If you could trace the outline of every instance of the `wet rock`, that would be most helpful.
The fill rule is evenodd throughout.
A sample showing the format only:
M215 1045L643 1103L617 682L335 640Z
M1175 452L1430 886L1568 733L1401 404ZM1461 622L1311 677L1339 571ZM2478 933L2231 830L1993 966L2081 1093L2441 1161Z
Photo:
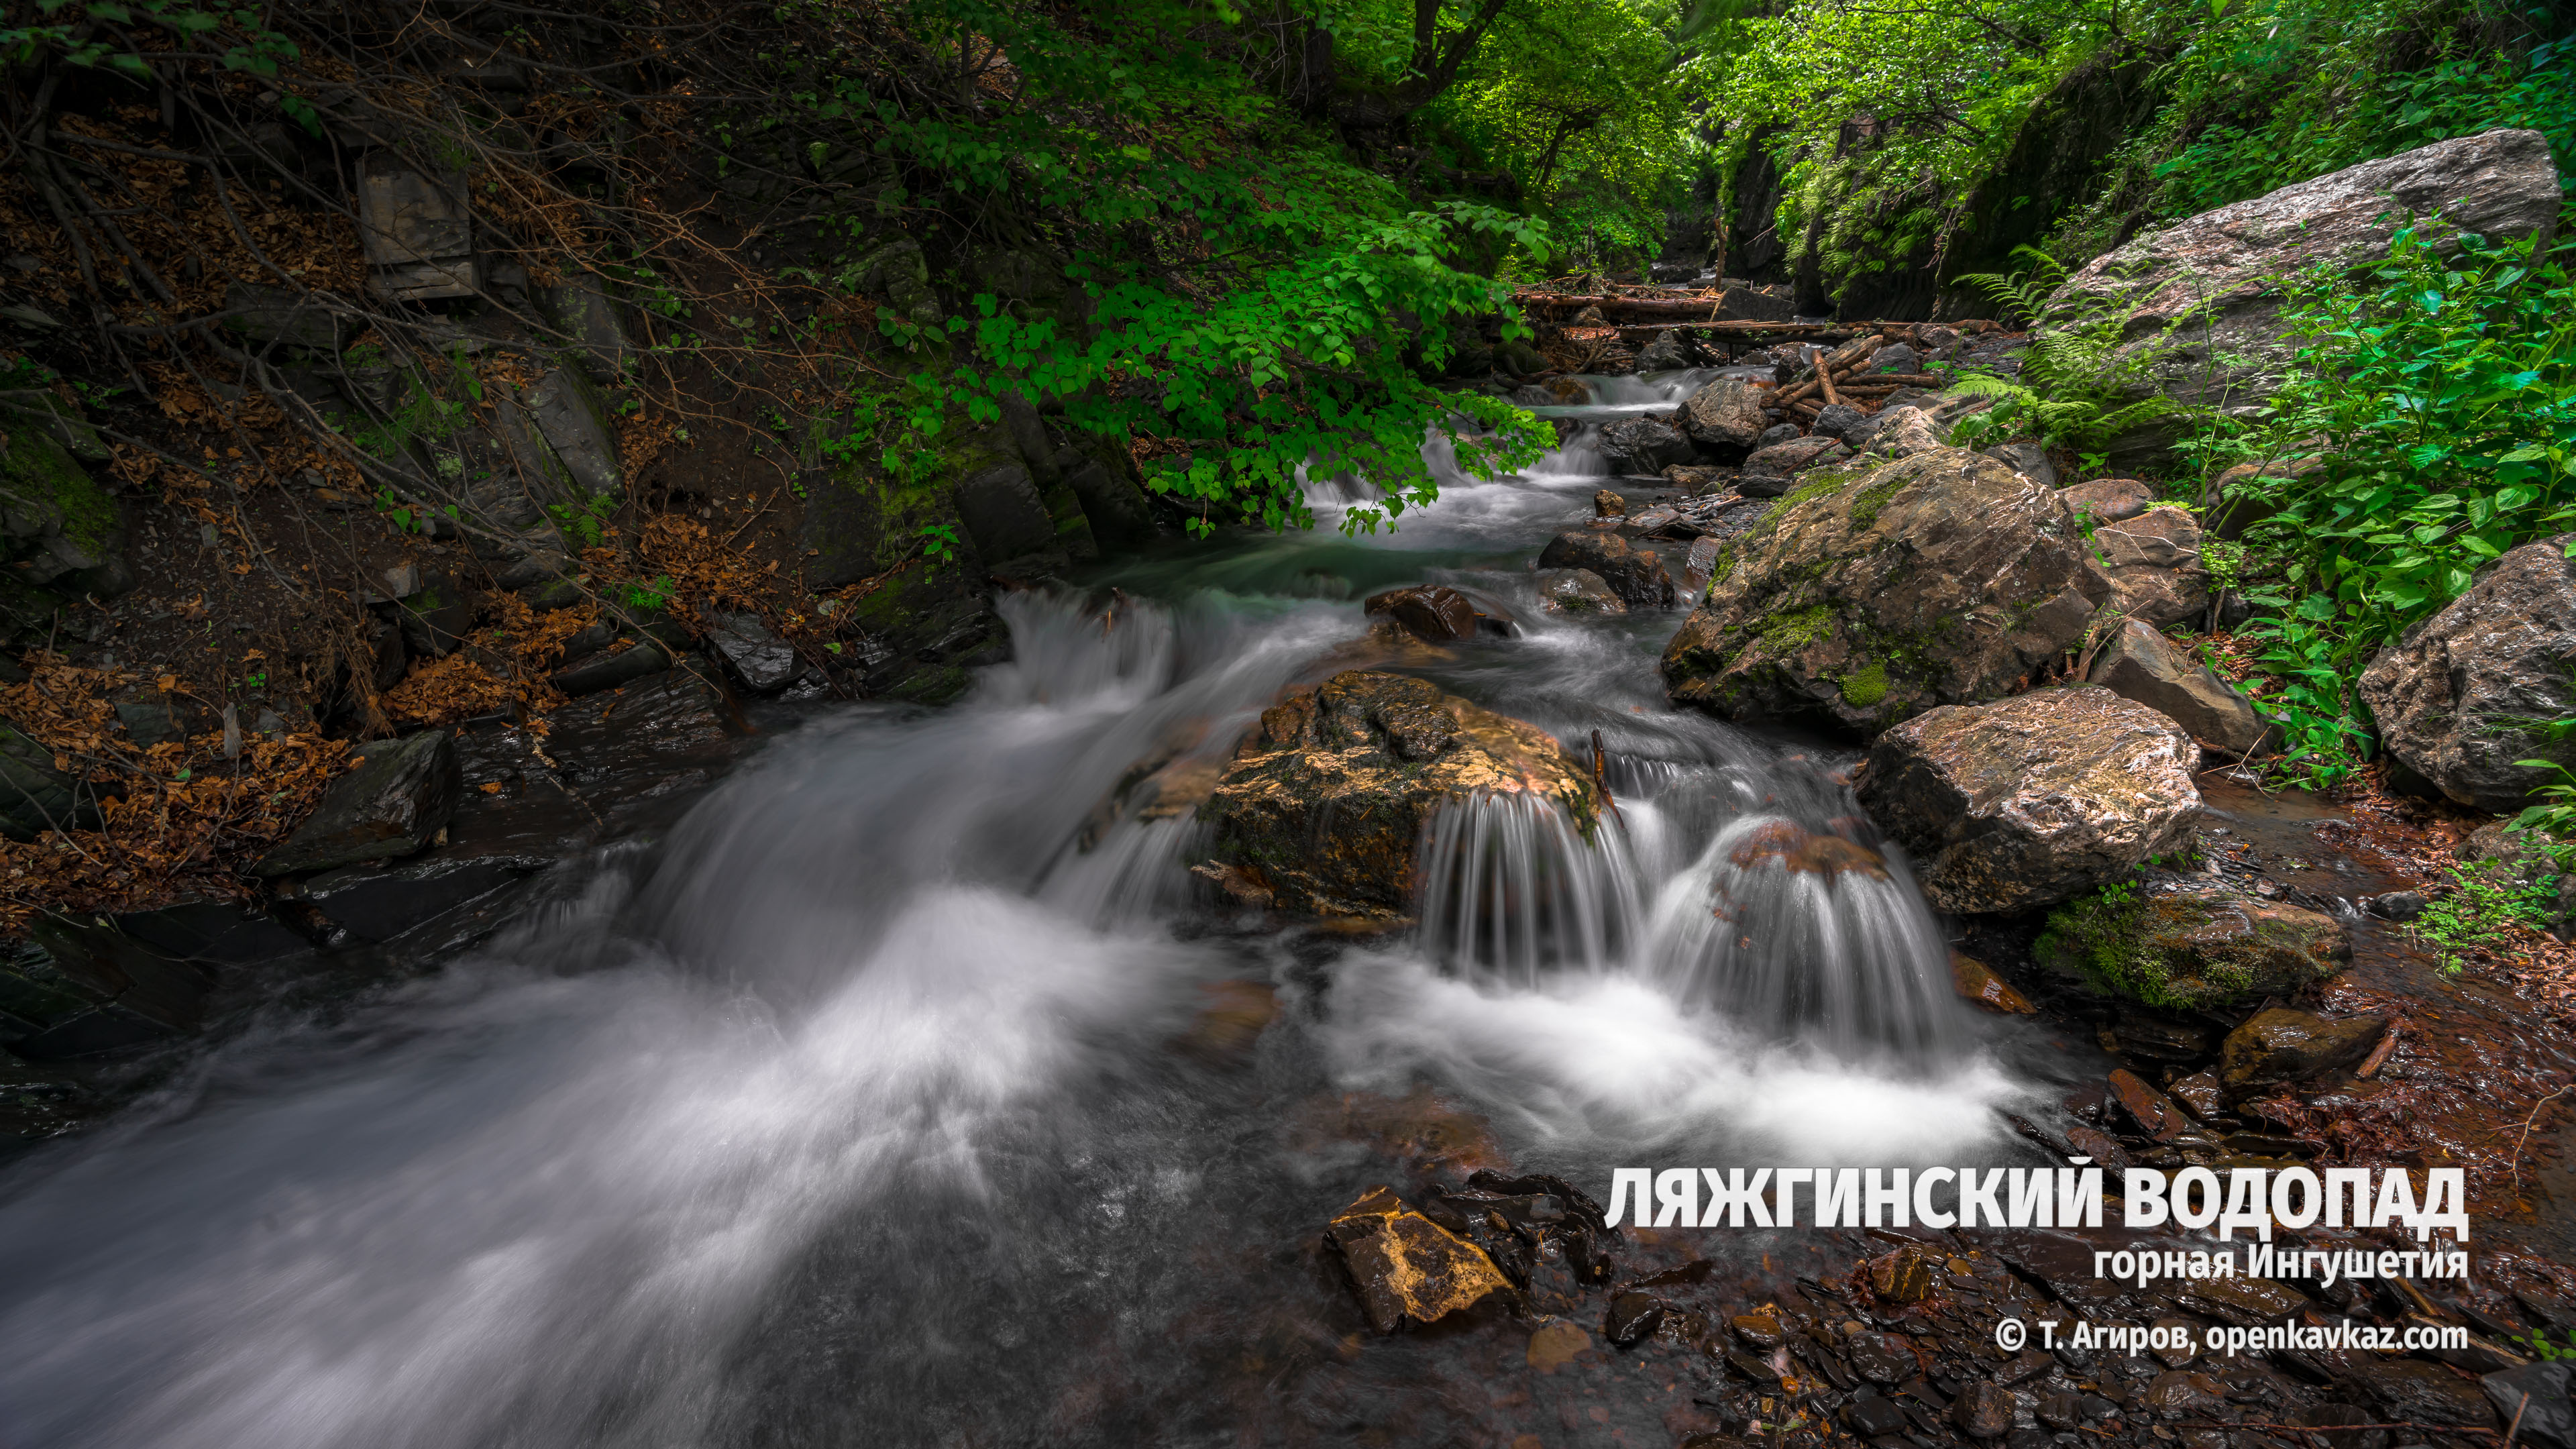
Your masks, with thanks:
M1912 1247L1904 1247L1871 1260L1868 1270L1871 1288L1880 1298L1897 1303L1914 1303L1929 1297L1936 1287L1929 1263L1920 1251Z
M1436 645L1475 637L1478 631L1478 612L1472 601L1454 589L1437 585L1422 585L1386 591L1369 597L1363 605L1366 615L1390 617L1415 637Z
M2281 1281L2266 1277L2184 1279L2176 1286L2176 1307L2243 1328L2281 1323L2313 1305L2309 1299Z
M1387 1187L1372 1188L1331 1221L1325 1239L1341 1258L1372 1330L1388 1335L1407 1322L1427 1324L1469 1307L1493 1293L1510 1291L1508 1281L1483 1252L1415 1211Z
M2385 1408L2393 1420L2414 1424L2492 1429L2501 1427L2480 1382L2442 1364L2410 1359L2379 1359L2360 1366L2351 1375Z
M1664 469L1662 475L1668 484L1695 496L1718 490L1736 475L1733 469L1719 466L1699 465L1678 465Z
M325 945L385 942L512 885L550 862L542 858L508 858L485 856L456 856L430 859L389 868L373 865L348 866L303 881L288 898L309 905L329 926Z
M1578 826L1588 828L1598 807L1590 781L1546 732L1445 694L1423 680L1351 670L1263 712L1261 728L1227 768L1203 813L1216 819L1216 856L1259 878L1284 910L1304 915L1394 920L1410 907L1415 851L1430 812L1473 794L1520 794L1567 811Z
M2205 1374L2170 1367L2166 1372L2157 1374L2137 1396L2137 1405L2163 1418L2180 1417L2184 1412L2221 1402L2226 1398L2224 1388L2214 1379Z
M1962 1433L1973 1439L1989 1440L1999 1438L2012 1428L2014 1404L2010 1394L2000 1386L1988 1380L1978 1379L1966 1385L1952 1402L1950 1414L1951 1423Z
M1732 464L1743 460L1769 425L1762 411L1760 391L1744 378L1728 374L1710 382L1690 398L1681 408L1680 429L1706 460Z
M2202 806L2192 778L2199 752L2188 736L2158 713L2092 686L2045 689L1977 708L1945 706L1890 730L1870 749L1857 786L1860 801L1878 823L1921 860L1924 893L1937 909L1961 913L2019 910L2060 901L2184 843Z
M2146 375L2132 390L2141 398L2159 390L2180 400L2234 408L2268 397L2297 340L2285 334L2277 280L2318 265L2341 270L2384 256L2395 228L2411 224L2438 250L2453 251L2463 231L2501 242L2551 232L2560 207L2556 168L2546 141L2537 131L2497 129L2374 160L2143 233L2077 270L2052 298L2052 307L2107 306L2124 317L2124 343L2111 365L2145 364ZM2167 419L2111 441L2114 461L2160 455L2177 434L2177 424Z
M1949 956L1954 987L1960 997L1999 1014L2032 1014L2037 1009L2027 998L1983 963L1954 950Z
M2248 897L2226 886L2189 886L2138 899L2085 898L2053 913L2032 951L2041 964L2083 975L2100 988L2156 1006L2188 1010L2220 1007L2266 996L2288 997L2338 974L2351 959L2350 931L2335 918L2291 905Z
M550 370L523 395L524 412L582 499L590 500L595 508L623 498L623 478L607 403L586 377L570 368L557 367Z
M1650 1336L1665 1318L1665 1306L1650 1294L1634 1291L1617 1295L1610 1303L1604 1321L1604 1334L1616 1347L1629 1348Z
M150 948L101 923L42 915L29 927L27 939L14 948L0 948L0 1046L31 1060L56 1060L89 1055L196 1029L212 977L201 969Z
M2545 1445L2553 1449L2576 1449L2576 1404L2571 1404L2571 1385L2576 1385L2576 1366L2563 1362L2543 1362L2484 1375L2479 1383L2498 1421L2514 1426L2516 1441Z
M1543 609L1551 613L1582 614L1625 614L1627 605L1599 575L1584 569L1551 569L1539 571L1535 576Z
M36 740L5 722L0 722L0 833L13 840L30 841L49 829L97 830L103 822L94 788L54 767L54 756Z
M1131 548L1150 541L1159 531L1152 515L1150 501L1134 475L1132 466L1114 466L1116 460L1087 459L1074 464L1065 474L1065 485L1076 496L1096 541L1105 546Z
M1855 1434L1865 1438L1902 1433L1909 1422L1902 1410L1894 1403L1872 1390L1864 1389L1853 1394L1844 1407L1843 1422Z
M1980 702L2007 694L2078 640L2109 586L2086 558L2072 517L2053 491L2037 488L1993 461L1957 450L1941 449L1874 469L1821 471L1723 553L1704 598L1668 645L1661 666L1672 700L1731 718L1795 718L1866 736L1936 705Z
M1946 447L1944 426L1934 414L1919 406L1887 406L1864 423L1845 430L1844 441L1876 458L1905 459Z
M1596 519L1605 520L1623 518L1627 512L1627 504L1625 498L1611 489L1599 489L1593 494L1594 515Z
M1981 450L1981 455L2001 462L2037 485L2054 489L2059 486L2059 475L2043 449L2032 443L2011 443Z
M2250 701L2203 664L2148 625L2132 617L2101 646L2086 680L2165 714L2208 749L2239 759L2253 753L2274 736L2274 727L2258 713Z
M1906 1338L1900 1335L1874 1332L1853 1334L1846 1342L1845 1350L1853 1371L1864 1380L1878 1385L1892 1385L1919 1376L1921 1364Z
M1606 463L1617 473L1637 475L1660 474L1665 467L1690 463L1697 455L1690 439L1661 417L1636 417L1612 423L1602 429L1600 446Z
M626 647L609 652L596 652L551 676L552 686L570 699L621 687L672 668L672 655L660 644L647 640L629 640Z
M2386 1021L2378 1015L2331 1019L2310 1012L2287 1008L2272 1008L2259 1012L2227 1035L2223 1044L2219 1080L2229 1097L2238 1099L2257 1094L2260 1088L2274 1084L2299 1081L2361 1061L2385 1034Z
M369 744L355 769L332 784L312 816L283 844L260 860L253 871L270 878L408 856L428 847L446 826L455 809L461 784L453 742L445 730L430 730L398 740Z
M2215 1072L2204 1070L2175 1079L2168 1087L2168 1093L2196 1118L2206 1121L2222 1114L2227 1107Z
M2531 802L2531 791L2557 777L2552 771L2517 763L2535 759L2576 767L2576 735L2552 739L2549 723L2576 713L2576 561L2564 557L2573 534L2513 548L2481 572L2464 595L2381 651L2362 676L2360 690L2391 754L2451 800L2483 810L2508 814Z
M2116 1069L2108 1075L2112 1096L2146 1136L2158 1142L2169 1142L2196 1124L2169 1098L2126 1069Z
M1804 436L1801 428L1795 423L1784 422L1765 429L1756 440L1755 451L1795 440Z
M2202 619L2208 606L2207 575L2201 557L2201 528L2191 513L2177 507L2156 506L2131 519L2095 527L2092 537L2103 571L2113 584L2113 608L2155 627Z
M1540 570L1580 570L1597 576L1630 607L1672 607L1677 591L1658 553L1636 545L1614 533L1570 532L1559 535L1546 546L1538 560Z
M784 688L804 672L806 666L794 646L771 631L756 614L708 614L707 644L745 691L755 694L768 694Z
M2123 521L2139 517L2155 504L2155 491L2151 485L2136 479L2118 478L2100 478L2061 488L2058 494L2089 528L2103 523Z

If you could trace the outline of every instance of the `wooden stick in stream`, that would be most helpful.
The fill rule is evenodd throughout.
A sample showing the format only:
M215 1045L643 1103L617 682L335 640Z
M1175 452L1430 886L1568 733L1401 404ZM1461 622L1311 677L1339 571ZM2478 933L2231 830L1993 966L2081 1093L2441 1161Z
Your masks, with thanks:
M1606 753L1601 730L1595 729L1591 733L1594 756L1592 763L1593 782L1603 802L1607 804L1613 817L1622 819L1617 804L1606 783L1605 768Z
M1841 401L1833 384L1830 368L1820 367L1817 374L1817 381L1827 405L1839 405Z

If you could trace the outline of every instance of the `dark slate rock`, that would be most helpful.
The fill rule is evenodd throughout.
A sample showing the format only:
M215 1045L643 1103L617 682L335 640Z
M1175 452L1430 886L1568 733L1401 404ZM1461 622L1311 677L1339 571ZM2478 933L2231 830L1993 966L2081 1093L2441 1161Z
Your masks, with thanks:
M193 1030L198 1024L211 978L200 969L157 952L106 926L47 916L32 926L27 943L0 958L0 1044L23 1058L49 1060L93 1054Z
M556 689L568 697L576 698L625 685L671 668L672 656L663 647L650 641L638 640L629 647L614 653L597 653L555 674L551 681Z
M95 830L102 824L97 805L89 787L53 767L52 755L39 742L4 723L0 723L0 833L17 840L33 840L41 831L57 828Z
M335 783L311 818L282 846L258 862L254 873L269 878L412 855L429 846L453 814L461 786L452 740L444 730L434 730L368 746L361 766Z
M1653 550L1636 546L1614 533L1586 531L1564 532L1548 544L1537 562L1542 570L1585 570L1599 577L1631 607L1672 607L1677 591L1660 558Z
M804 662L792 644L777 636L754 614L722 614L709 616L709 645L743 689L755 694L768 694L784 688L804 671Z
M1836 403L1825 406L1811 425L1813 435L1841 439L1852 429L1865 423L1870 416L1847 404Z
M329 945L386 941L521 879L544 862L505 857L443 856L393 867L350 866L305 881L296 898L311 906L330 927Z

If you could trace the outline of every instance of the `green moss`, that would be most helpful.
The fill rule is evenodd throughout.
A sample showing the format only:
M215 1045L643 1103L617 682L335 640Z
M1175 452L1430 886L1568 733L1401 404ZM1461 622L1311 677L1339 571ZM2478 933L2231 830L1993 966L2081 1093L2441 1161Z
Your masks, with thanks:
M1839 685L1841 696L1846 704L1856 709L1872 708L1883 702L1890 692L1890 682L1885 664L1880 661L1872 661L1860 670L1843 678Z
M1776 652L1784 653L1804 646L1826 635L1832 627L1834 613L1830 606L1819 604L1796 612L1776 615L1767 623L1758 636L1761 643Z
M112 498L92 480L74 457L50 434L39 428L23 427L9 431L8 448L0 457L0 490L59 517L61 532L86 552L99 553L117 526L118 514Z
M1889 498L1912 480L1910 474L1900 474L1868 485L1853 500L1849 515L1856 528L1865 529L1871 526Z
M2192 942L2190 960L2179 959L2162 944L2162 933L2149 918L2150 907L2133 882L2109 885L2053 910L2032 952L2043 965L2080 974L2100 990L2164 1009L2183 1010L2223 1007L2250 994L2274 947L2259 937L2244 943Z

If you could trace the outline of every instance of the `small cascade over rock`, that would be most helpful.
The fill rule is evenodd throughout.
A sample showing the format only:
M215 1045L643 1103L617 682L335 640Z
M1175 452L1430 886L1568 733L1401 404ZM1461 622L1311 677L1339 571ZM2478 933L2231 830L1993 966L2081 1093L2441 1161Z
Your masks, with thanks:
M1588 834L1556 803L1527 794L1477 794L1437 812L1427 825L1417 862L1421 942L1435 960L1464 974L1517 987L1537 986L1551 970L1607 971L1624 961L1643 913L1636 866L1621 828L1598 820Z
M1849 832L1812 830L1781 814L1752 814L1733 820L1718 832L1693 868L1664 893L1653 926L1654 967L1683 999L1722 1010L1750 1029L1800 1034L1842 1055L1891 1050L1910 1057L1931 1057L1959 1044L1965 1034L1948 979L1947 949L1903 867L1860 839L1869 828L1856 819L1842 823Z

